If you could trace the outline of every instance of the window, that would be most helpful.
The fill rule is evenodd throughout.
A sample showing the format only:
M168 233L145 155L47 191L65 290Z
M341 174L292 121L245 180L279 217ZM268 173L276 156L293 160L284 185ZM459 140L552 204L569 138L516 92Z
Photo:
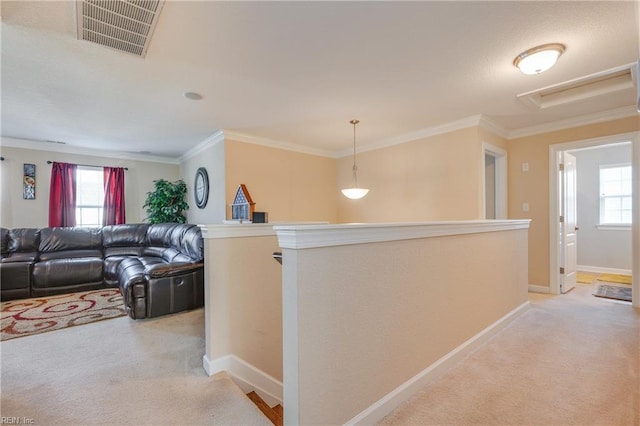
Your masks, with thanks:
M608 225L630 225L632 222L632 179L631 166L627 164L622 165L614 165L600 166L600 223Z
M104 173L102 168L84 167L78 166L76 176L76 226L83 227L101 227L102 223L104 194Z

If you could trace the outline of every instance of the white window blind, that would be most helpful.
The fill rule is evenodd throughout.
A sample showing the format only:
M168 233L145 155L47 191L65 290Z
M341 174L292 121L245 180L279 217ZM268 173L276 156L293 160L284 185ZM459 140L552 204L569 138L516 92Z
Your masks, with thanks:
M614 165L600 166L600 224L607 225L620 225L632 223L632 178L631 167L628 163L621 165Z
M104 194L104 173L102 168L85 167L79 166L76 173L76 222L78 227L101 227L102 223Z

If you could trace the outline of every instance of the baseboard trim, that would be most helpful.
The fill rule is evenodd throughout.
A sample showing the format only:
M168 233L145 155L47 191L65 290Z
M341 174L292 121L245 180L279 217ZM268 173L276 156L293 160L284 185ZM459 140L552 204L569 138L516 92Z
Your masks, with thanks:
M203 366L208 375L211 376L223 371L227 372L240 388L246 393L254 391L270 406L274 406L278 404L282 404L283 398L283 383L235 355L231 354L210 361L206 355L203 356Z
M534 285L529 285L528 288L528 292L537 293L541 293L546 294L551 293L550 287Z
M514 309L504 316L456 348L422 371L401 385L347 422L346 425L356 425L375 424L392 411L426 386L436 380L465 357L500 331L521 314L529 307L530 303L527 301Z
M632 275L632 270L628 269L624 269L610 268L594 266L578 265L577 270L585 272L597 273L616 274L628 275Z

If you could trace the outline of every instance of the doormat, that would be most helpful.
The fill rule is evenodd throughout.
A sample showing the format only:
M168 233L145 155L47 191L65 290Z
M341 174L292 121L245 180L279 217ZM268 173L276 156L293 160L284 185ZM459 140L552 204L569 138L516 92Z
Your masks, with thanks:
M603 284L598 286L597 291L593 295L597 297L606 298L631 302L632 300L632 291L631 287L625 287L610 285Z
M118 289L102 289L76 293L2 302L1 307L1 317L0 340L5 341L11 339L84 324L126 315L123 300Z

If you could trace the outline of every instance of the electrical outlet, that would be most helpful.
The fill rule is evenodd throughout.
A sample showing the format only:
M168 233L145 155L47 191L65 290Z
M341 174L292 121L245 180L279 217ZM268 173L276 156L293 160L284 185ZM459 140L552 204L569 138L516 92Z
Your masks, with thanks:
M522 172L528 172L529 170L529 164L527 163L522 163Z
M529 210L529 204L526 202L522 204L522 211L524 212L528 212Z

